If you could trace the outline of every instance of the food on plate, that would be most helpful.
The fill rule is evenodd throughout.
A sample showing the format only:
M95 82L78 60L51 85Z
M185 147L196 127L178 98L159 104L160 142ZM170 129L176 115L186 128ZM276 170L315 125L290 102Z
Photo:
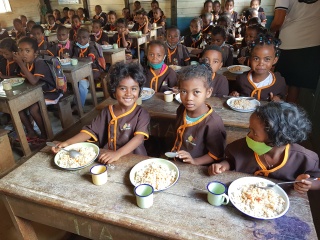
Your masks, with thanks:
M24 78L9 78L11 79L6 79L7 83L8 82L13 86L20 83L24 82Z
M140 184L146 183L151 185L156 191L165 189L166 188L173 184L176 178L176 173L174 170L170 170L167 166L156 163L152 163L148 164L143 168L139 170L135 173L134 180L137 185Z
M181 69L181 66L175 65L169 65L169 67L175 71L177 71Z
M241 211L258 218L269 218L277 216L285 210L285 200L277 193L272 189L263 189L258 187L259 184L263 185L265 183L261 182L256 184L249 184L240 186L238 190L231 193L231 197L233 201Z
M151 90L147 90L146 89L142 90L141 94L141 98L145 98L149 97L153 95L153 92Z
M61 168L76 168L84 166L91 162L96 156L97 155L93 147L76 147L72 149L78 151L82 154L75 158L72 158L70 157L68 152L64 151L60 151L58 154L59 157L56 162Z
M243 98L241 99L236 99L232 101L230 101L230 106L234 108L246 110L249 110L255 108L256 106L254 102Z
M241 66L232 66L234 67L229 67L229 71L234 72L242 72L243 71Z
M71 59L69 58L63 58L65 59L60 59L61 64L67 64L71 62Z

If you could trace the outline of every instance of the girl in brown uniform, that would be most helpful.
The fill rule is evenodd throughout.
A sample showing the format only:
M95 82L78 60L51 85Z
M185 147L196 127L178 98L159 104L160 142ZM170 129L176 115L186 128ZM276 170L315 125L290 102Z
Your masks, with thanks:
M110 163L116 161L123 156L132 152L136 154L147 155L144 145L144 139L149 139L148 128L150 117L148 112L136 104L136 101L140 95L142 87L145 81L145 77L141 68L138 64L131 64L117 63L110 69L108 81L108 91L111 97L117 100L116 105L110 105L104 108L99 116L94 119L91 124L84 127L78 134L64 142L58 144L59 147L65 147L71 144L90 140L98 142L100 149L99 163ZM54 153L60 150L58 148L51 148Z

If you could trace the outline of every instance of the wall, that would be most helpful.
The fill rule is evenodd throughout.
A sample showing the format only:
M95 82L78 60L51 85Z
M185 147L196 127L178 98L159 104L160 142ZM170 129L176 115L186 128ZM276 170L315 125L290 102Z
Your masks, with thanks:
M50 2L52 10L56 9L60 10L60 11L62 15L62 11L64 7L67 7L71 9L76 10L80 7L83 7L83 4L81 0L80 3L81 4L58 4L58 0L50 0Z
M28 19L33 20L36 22L40 22L40 14L38 8L39 4L39 0L9 0L10 3L12 11L11 13L0 13L0 22L2 26L3 27L8 28L12 28L13 25L12 22L14 18L18 18L21 15L26 15Z

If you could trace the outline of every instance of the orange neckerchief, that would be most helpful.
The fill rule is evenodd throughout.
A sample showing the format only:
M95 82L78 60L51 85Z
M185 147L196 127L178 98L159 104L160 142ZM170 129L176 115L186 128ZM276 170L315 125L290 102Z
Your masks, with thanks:
M85 57L84 54L88 49L89 48L84 48L86 49L80 49L79 57Z
M153 77L150 82L150 88L154 89L156 93L157 91L158 93L158 83L159 77L160 77L168 70L168 66L166 64L165 67L163 71L162 72L160 71L159 75L158 76L150 66L150 70L153 75ZM152 87L153 85L154 83L154 88ZM161 70L162 70L163 68L162 66Z
M122 37L118 34L118 36L117 43L120 48L121 44L120 41Z
M144 25L140 26L139 24L138 31L142 29L146 24L145 22Z
M110 31L112 31L116 30L116 26L110 24Z
M41 42L38 44L38 48L40 48L40 47L44 42L44 37Z
M253 86L254 90L251 92L250 96L253 97L257 92L257 100L260 100L261 96L261 91L266 88L268 88L273 85L274 85L274 84L276 80L275 75L270 71L269 71L272 75L272 77L273 79L271 84L270 85L259 88L255 86L253 79L251 81L249 77L250 74L250 72L252 77L252 69L247 75L247 79L249 83Z
M171 52L170 48L168 48L168 57L170 64L172 62L171 57L176 51L178 46Z
M212 76L212 81L213 81L216 75L216 73L213 73Z
M64 49L69 49L70 47L70 41L68 40L66 44L63 46L62 44L58 44L58 47L62 46L61 47L58 52L58 56L61 57L62 57Z

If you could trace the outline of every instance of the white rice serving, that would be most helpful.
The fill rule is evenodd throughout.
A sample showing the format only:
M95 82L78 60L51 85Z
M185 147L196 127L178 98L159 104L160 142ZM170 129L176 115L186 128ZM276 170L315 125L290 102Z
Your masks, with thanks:
M79 151L81 155L77 156L76 158L72 158L70 157L68 152L61 150L59 153L59 159L57 160L57 164L62 168L76 168L84 166L91 162L96 156L96 153L92 147L79 147L72 149Z
M247 184L249 185L244 185L239 188L239 191L236 191L231 194L232 199L239 209L244 212L248 214L256 217L271 218L276 216L283 212L285 208L285 200L278 194L272 189L264 189L260 188L255 184ZM264 183L257 183L262 185Z
M176 173L174 170L170 170L167 166L156 163L150 163L143 168L137 171L135 174L134 180L136 184L144 184L142 183L150 184L154 189L155 190L162 190L168 187L175 181L176 177Z
M249 110L255 108L256 106L252 101L244 99L236 99L232 101L231 100L230 105L234 108L246 110Z

